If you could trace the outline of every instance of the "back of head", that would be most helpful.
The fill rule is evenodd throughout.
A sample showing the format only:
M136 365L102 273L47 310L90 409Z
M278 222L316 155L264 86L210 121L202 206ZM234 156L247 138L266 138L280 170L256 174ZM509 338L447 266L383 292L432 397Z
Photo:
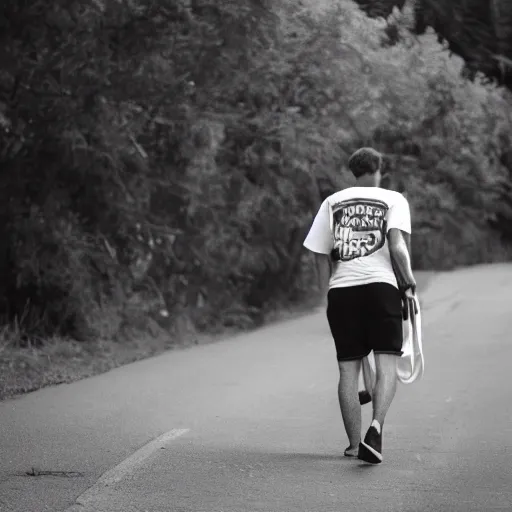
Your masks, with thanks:
M353 175L358 179L366 175L374 176L380 170L382 162L382 154L370 147L362 147L352 154L348 162L348 166Z

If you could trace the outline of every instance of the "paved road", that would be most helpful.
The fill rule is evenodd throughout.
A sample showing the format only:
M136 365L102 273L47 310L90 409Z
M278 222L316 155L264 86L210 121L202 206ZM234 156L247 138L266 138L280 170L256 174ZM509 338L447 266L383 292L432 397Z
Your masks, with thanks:
M323 311L215 344L171 353L128 366L88 380L43 390L0 405L0 512L80 511L85 512L225 512L350 511L409 512L444 511L463 512L512 511L512 408L510 404L509 366L512 354L509 313L512 302L512 266L500 265L441 274L434 278L423 298L426 374L422 381L409 386L401 385L384 428L384 465L374 467L341 457L347 443L338 410L336 393L337 367ZM106 487L94 485L101 475L165 432L180 432L118 482ZM44 471L74 471L80 474L23 476L32 466ZM365 427L369 421L370 406L365 406ZM74 500L90 487L77 507Z

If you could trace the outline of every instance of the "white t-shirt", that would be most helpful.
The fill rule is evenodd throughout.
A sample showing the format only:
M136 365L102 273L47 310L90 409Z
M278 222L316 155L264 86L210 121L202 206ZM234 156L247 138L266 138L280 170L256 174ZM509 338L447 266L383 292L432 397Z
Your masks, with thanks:
M391 228L396 228L411 234L411 221L408 201L401 193L377 187L351 187L338 192L330 196L322 203L304 243L305 247L314 252L329 255L334 250L333 269L328 288L355 286L377 282L383 282L398 287L392 264L386 235Z

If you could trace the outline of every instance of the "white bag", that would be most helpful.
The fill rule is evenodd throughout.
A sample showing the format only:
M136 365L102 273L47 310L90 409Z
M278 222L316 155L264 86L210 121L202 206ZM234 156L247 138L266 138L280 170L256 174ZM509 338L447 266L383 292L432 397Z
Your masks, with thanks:
M397 364L397 377L400 382L404 384L410 384L423 376L424 370L424 358L422 349L421 314L419 302L417 295L414 298L418 313L415 315L411 315L407 321L403 321L403 353Z

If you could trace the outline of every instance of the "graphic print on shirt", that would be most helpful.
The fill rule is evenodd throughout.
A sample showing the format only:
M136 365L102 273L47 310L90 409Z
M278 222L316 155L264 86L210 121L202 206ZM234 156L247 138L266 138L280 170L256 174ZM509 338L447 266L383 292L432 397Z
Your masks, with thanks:
M386 215L389 207L385 202L374 199L352 199L333 204L331 212L331 227L334 237L334 247L332 255L334 260L344 262L371 255L383 247L386 239L387 228Z

